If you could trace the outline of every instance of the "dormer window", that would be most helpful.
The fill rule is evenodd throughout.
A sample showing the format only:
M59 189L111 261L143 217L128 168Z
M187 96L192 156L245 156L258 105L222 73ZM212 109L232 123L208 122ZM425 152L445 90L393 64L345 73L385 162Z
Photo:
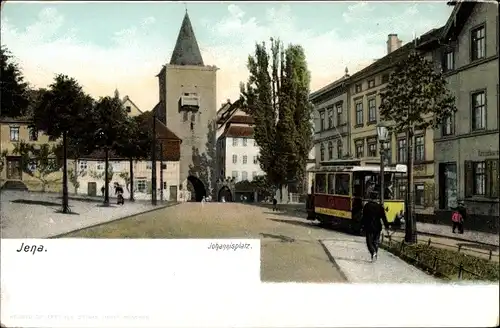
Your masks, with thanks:
M126 106L126 112L129 113L131 112L131 106Z

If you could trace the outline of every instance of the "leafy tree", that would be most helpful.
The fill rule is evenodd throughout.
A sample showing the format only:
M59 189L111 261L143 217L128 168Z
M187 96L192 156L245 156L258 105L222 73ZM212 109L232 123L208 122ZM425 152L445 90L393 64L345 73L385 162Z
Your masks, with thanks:
M8 151L6 150L2 150L0 154L0 173L2 172L5 166L6 160L7 154L8 156Z
M77 194L80 186L79 179L79 177L84 177L87 173L84 169L79 169L78 164L78 160L74 159L74 168L69 168L68 171L68 177L69 181L73 184L74 188L74 193ZM71 158L76 158L71 156L70 156Z
M15 147L12 153L17 154L21 157L21 167L23 172L40 181L42 185L42 191L45 191L47 186L60 180L59 176L55 178L52 174L59 171L61 167L62 162L56 158L57 154L61 152L57 149L62 145L53 145L45 144L37 145L23 141L21 141L15 145Z
M281 191L284 184L303 179L307 158L312 145L312 128L310 118L312 111L312 106L308 100L309 94L310 75L308 71L303 48L297 45L290 45L285 49L278 40L271 39L271 45L270 54L266 49L265 43L257 44L254 56L249 56L248 65L250 76L246 85L241 84L241 98L244 110L255 119L254 136L260 149L259 162L270 183L277 186Z
M6 47L2 46L0 48L0 75L1 79L0 88L0 115L4 117L17 117L25 115L29 104L28 93L28 85L24 80L24 78L18 64L13 61L12 55Z
M124 130L128 128L128 124L127 115L122 103L118 97L108 97L110 96L101 98L97 101L94 107L93 112L94 123L97 128L95 131L97 138L96 146L105 148L105 163L104 176L105 188L104 203L109 205L109 184L110 180L108 172L109 172L109 151L116 147L116 145L121 144L121 139L125 138Z
M134 202L134 179L133 162L139 160L148 159L150 155L152 147L151 146L153 137L151 129L147 126L148 118L142 113L141 115L133 117L128 117L124 123L120 135L114 145L113 148L118 155L129 159L129 172L126 176L119 175L125 180L127 185L126 187L130 194L130 200Z
M446 82L441 73L434 69L433 64L414 51L404 60L398 63L390 77L386 91L381 94L381 104L379 108L382 120L391 122L392 128L396 133L405 132L407 137L408 180L406 206L405 210L407 217L406 242L415 242L416 222L413 216L411 204L413 204L413 176L412 172L413 160L413 139L415 131L438 127L456 111L455 100L446 86Z
M92 106L93 100L83 92L82 88L75 79L60 74L56 76L54 81L44 93L40 97L40 101L34 109L33 117L33 121L36 128L46 133L48 136L56 139L62 137L63 180L63 200L62 213L69 213L67 161L68 157L68 141L72 140L76 143L77 140L87 133L86 129L91 120Z
M270 183L265 175L260 175L255 177L254 177L252 181L251 182L257 192L259 193L260 197L266 198L267 197L272 197L274 194L274 188L272 184Z
M106 176L106 172L104 169L102 172L92 171L89 172L90 177L91 177L97 180L101 180L105 181L105 188L108 188L109 184L112 180L114 175L113 167L112 166L108 166L107 170L107 174ZM107 184L105 180L107 175Z

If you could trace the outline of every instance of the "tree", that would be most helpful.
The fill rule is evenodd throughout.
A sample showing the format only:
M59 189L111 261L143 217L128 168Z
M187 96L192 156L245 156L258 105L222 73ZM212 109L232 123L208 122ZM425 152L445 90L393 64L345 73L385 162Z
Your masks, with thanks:
M126 187L130 194L130 201L134 201L134 179L133 162L136 161L149 158L151 151L151 145L153 141L151 129L147 126L148 119L147 114L143 114L133 117L128 117L122 128L121 133L113 147L117 155L124 157L129 159L129 173L125 175L120 175L126 182L127 186Z
M413 139L415 131L430 128L437 128L456 111L455 100L446 86L446 82L441 73L435 71L433 64L414 51L404 60L398 63L390 77L386 91L381 94L381 104L379 108L382 120L392 122L392 129L397 133L406 132L407 148L407 180L406 207L405 211L407 216L406 233L405 240L410 243L416 242L416 221L413 216L412 206L413 202L413 176L412 172L413 160Z
M260 149L259 160L261 168L265 172L270 183L277 186L281 191L283 185L293 181L299 181L303 180L308 155L312 145L312 129L310 118L312 111L312 106L308 100L309 94L310 75L307 69L304 51L300 45L289 45L285 50L279 40L271 39L271 48L269 54L264 43L256 44L255 55L248 58L249 79L246 85L241 84L241 98L244 110L255 119L254 136Z
M25 115L29 104L28 94L28 85L24 80L24 78L18 64L13 61L12 55L6 47L2 46L0 48L0 75L1 79L0 88L0 116L7 117L17 117Z
M254 177L252 181L251 182L253 186L254 184L255 189L261 197L265 198L268 197L272 197L274 194L274 188L272 184L270 183L265 175L261 175Z
M127 114L120 99L116 97L111 97L107 96L102 98L97 101L94 107L92 116L96 127L95 133L97 137L96 142L97 140L96 146L105 148L105 162L104 177L105 187L104 204L107 205L109 204L109 159L109 151L113 149L117 144L121 144L121 139L126 137L123 131L127 129Z
M42 191L45 191L47 186L51 183L59 181L60 177L53 177L52 174L59 171L62 163L56 156L61 152L57 149L62 145L53 145L45 144L37 145L21 141L15 145L15 147L12 153L17 154L21 157L21 167L23 172L40 181L42 185ZM52 175L53 179L49 179Z
M3 172L4 167L6 163L6 159L8 154L8 151L6 150L2 150L0 154L0 173Z
M84 93L81 87L76 80L64 75L60 74L56 76L54 81L44 93L40 97L40 101L34 109L33 117L33 121L36 128L44 132L50 137L56 139L62 137L63 180L63 196L62 213L69 213L68 184L68 170L67 166L68 154L68 140L72 140L76 143L77 140L87 133L88 125L91 121L92 103L92 98Z

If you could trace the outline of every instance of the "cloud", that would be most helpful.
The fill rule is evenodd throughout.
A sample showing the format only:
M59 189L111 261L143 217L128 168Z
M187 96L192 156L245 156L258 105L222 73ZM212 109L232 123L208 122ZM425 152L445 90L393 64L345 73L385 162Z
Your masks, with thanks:
M285 44L294 43L304 47L312 77L311 89L315 90L342 76L346 67L353 73L385 54L387 30L396 27L409 30L416 25L418 34L436 26L435 22L419 15L416 7L410 7L400 15L390 18L369 16L373 9L372 4L362 2L349 6L343 17L345 21L339 27L348 24L352 30L368 19L370 24L385 27L368 33L364 30L348 38L339 30L334 29L319 33L299 27L289 5L279 5L269 8L264 15L257 17L249 15L236 4L228 5L226 14L216 23L208 19L200 19L209 33L209 40L198 39L205 63L218 66L218 104L228 98L235 99L239 96L239 82L247 80L246 62L249 54L253 53L256 42L267 41L271 37L279 37ZM116 86L123 95L127 93L142 110L150 110L158 102L158 87L156 75L169 57L174 44L166 45L162 33L154 33L156 21L154 17L139 18L127 28L110 35L113 44L106 47L80 41L76 37L76 24L69 22L54 8L48 7L39 13L37 21L21 32L5 18L2 23L2 40L19 60L28 81L38 88L51 83L55 74L62 73L75 77L89 93L96 97L112 94ZM70 30L62 26L73 26Z

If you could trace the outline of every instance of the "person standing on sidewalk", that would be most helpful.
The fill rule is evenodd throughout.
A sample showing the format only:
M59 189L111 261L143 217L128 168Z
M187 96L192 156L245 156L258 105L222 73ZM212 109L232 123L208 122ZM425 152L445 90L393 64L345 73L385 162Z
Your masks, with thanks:
M382 228L382 221L386 230L388 230L389 225L386 216L385 211L382 205L376 201L378 197L378 192L371 192L369 196L370 196L370 200L364 205L363 210L362 221L361 223L366 235L366 243L371 256L371 261L376 261Z
M453 232L454 234L458 227L458 232L461 234L465 233L464 232L464 221L466 218L466 214L467 216L465 205L463 202L459 202L458 206L452 214L452 234Z

